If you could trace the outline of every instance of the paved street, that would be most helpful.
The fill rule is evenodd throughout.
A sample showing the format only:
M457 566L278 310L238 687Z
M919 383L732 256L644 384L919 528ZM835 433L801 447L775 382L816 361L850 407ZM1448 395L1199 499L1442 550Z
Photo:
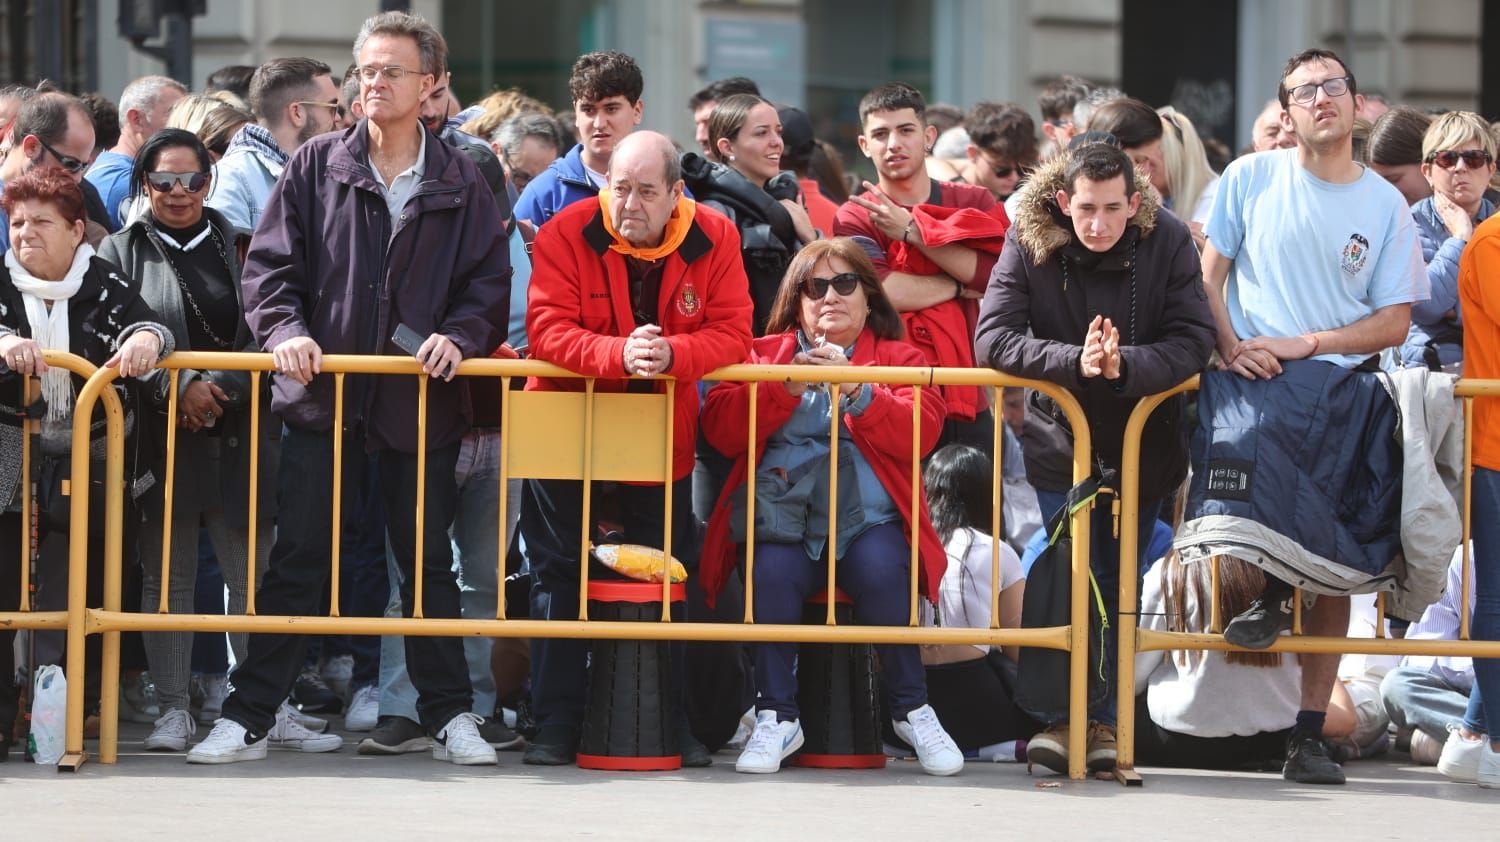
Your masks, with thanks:
M466 770L433 761L425 754L391 758L359 757L351 734L337 754L311 755L273 751L268 760L222 767L189 767L179 755L144 754L138 745L148 726L125 725L121 762L112 768L92 761L73 777L20 762L19 753L0 768L0 839L23 840L186 838L207 834L217 838L296 840L431 838L435 831L496 834L511 839L592 837L618 840L696 837L708 830L715 839L951 839L967 833L975 839L1274 839L1415 839L1437 824L1448 839L1494 839L1500 822L1500 792L1448 783L1433 769L1407 766L1404 756L1350 764L1348 787L1320 788L1287 785L1278 776L1147 769L1144 788L1127 790L1114 783L1027 775L1024 766L972 762L958 778L924 777L913 762L895 762L883 771L846 772L792 769L768 778L737 775L731 754L721 753L712 769L650 774L612 773L522 766L518 753L502 753L500 766Z

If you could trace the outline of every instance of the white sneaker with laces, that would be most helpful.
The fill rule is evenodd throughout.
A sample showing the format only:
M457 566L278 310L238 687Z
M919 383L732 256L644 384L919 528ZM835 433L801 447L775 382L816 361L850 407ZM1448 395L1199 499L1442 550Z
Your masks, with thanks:
M484 719L470 712L464 712L453 717L438 733L432 742L432 759L450 762L456 765L495 765L499 762L495 750L481 735L477 727Z
M188 711L180 709L172 709L156 720L154 730L143 741L144 749L151 750L182 751L186 749L188 739L196 733L196 723Z
M737 772L757 774L767 774L779 772L782 761L800 749L805 741L799 720L779 721L775 710L758 711L755 724L744 749L737 760L735 767Z
M206 724L212 723L221 716L223 704L229 694L229 684L227 675L202 675L198 677L197 683L202 695L202 700L198 715L198 722Z
M218 719L208 736L189 751L186 758L189 764L224 764L250 760L265 759L267 752L267 737L254 738L238 723L225 719Z
M354 669L354 656L350 653L329 658L323 665L320 671L320 676L329 689L342 698L346 696Z
M941 776L953 775L962 770L964 763L963 755L947 732L943 729L930 705L923 705L909 713L906 721L893 721L896 734L913 747L923 771L930 775Z
M1463 737L1457 725L1448 724L1449 735L1437 762L1437 770L1450 779L1458 782L1477 783L1482 753L1486 753L1486 737L1482 735L1479 739L1470 740Z
M747 744L750 736L754 729L756 722L756 709L752 706L743 714L735 731L729 741L724 744L723 748L731 750L742 750Z
M328 720L305 713L293 706L289 700L284 700L277 715L283 715L310 731L317 733L323 733L327 730Z
M318 753L335 751L342 747L343 741L339 735L317 733L303 726L295 717L289 716L287 707L283 706L278 712L275 723L268 734L266 740L269 746L281 749L294 750L306 753Z
M379 713L380 689L377 685L370 685L357 690L354 694L345 717L345 729L349 731L366 732L373 730L377 724Z

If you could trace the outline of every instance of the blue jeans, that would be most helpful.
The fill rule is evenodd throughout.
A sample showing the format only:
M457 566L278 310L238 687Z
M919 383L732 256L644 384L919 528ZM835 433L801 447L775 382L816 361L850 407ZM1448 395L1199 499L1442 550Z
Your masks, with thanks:
M1472 638L1476 640L1500 640L1500 472L1475 466L1472 481L1471 519L1475 596L1475 607L1471 626ZM1500 705L1500 660L1475 658L1474 662L1475 678L1463 724L1470 732L1489 734L1488 721L1500 721L1500 707L1488 708L1484 699L1496 700L1489 704Z
M1101 593L1110 622L1105 641L1105 663L1108 693L1103 702L1089 710L1090 719L1113 726L1117 720L1116 677L1118 652L1119 576L1119 540L1115 538L1111 498L1099 497L1092 511L1090 525L1090 566ZM1138 517L1137 602L1131 611L1139 611L1140 586L1146 567L1152 560L1147 557L1147 550L1161 504L1161 499L1141 501ZM1037 488L1036 493L1043 519L1049 518L1066 503L1065 493Z
M855 622L864 625L900 626L910 623L910 543L901 525L886 523L869 528L854 540L837 567L838 586L853 600ZM811 560L801 544L756 543L754 573L754 615L757 623L790 625L801 624L806 600L826 587L826 562ZM752 645L758 711L774 710L782 721L799 719L795 665L798 643L757 643ZM927 703L926 676L917 645L877 644L875 648L881 665L881 677L892 718L904 722L911 711Z
M455 473L458 490L457 511L450 531L460 592L460 614L463 619L492 619L496 616L498 567L504 561L498 544L499 462L501 435L493 429L474 429L461 442ZM417 720L417 693L408 678L403 637L386 635L380 639L380 714ZM493 641L490 637L463 637L464 654L473 691L473 712L487 718L493 716L497 707L496 688L489 662ZM388 555L388 573L393 578L385 616L401 616L401 601L394 558ZM518 494L512 493L509 502L518 507Z
M1468 703L1468 697L1463 689L1453 687L1439 675L1424 667L1403 666L1391 670L1381 682L1381 696L1387 714L1396 727L1420 730L1440 742L1447 739L1447 726L1463 719Z

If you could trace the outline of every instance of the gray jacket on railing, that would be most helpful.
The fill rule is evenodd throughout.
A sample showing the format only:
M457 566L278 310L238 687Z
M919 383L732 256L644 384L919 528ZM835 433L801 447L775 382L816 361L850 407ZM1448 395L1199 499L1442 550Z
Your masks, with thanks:
M180 427L176 432L173 517L177 518L222 508L231 528L247 527L251 421L248 371L180 371L178 383L179 398L193 380L202 379L217 385L229 397L214 432L205 429L195 433ZM99 250L102 257L120 266L135 283L142 297L171 331L179 350L218 350L191 347L186 312L176 276L157 242L147 233L155 218L148 214L102 241ZM157 477L165 477L167 424L173 420L167 415L170 372L157 368L142 379L146 401L141 410L140 456ZM269 375L262 376L257 518L264 522L275 515L275 485L279 461L281 424L270 412ZM233 256L234 228L221 213L205 207L203 212L227 245L232 284L240 300L241 318L234 341L235 351L254 352L258 349L244 321L238 263ZM160 481L140 500L149 518L159 518L164 486ZM218 460L212 458L215 438L218 445Z

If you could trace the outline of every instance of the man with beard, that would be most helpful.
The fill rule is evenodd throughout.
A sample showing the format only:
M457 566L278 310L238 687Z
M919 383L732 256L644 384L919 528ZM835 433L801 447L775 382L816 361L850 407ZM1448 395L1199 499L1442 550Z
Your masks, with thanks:
M224 157L216 164L211 192L204 204L220 212L246 237L253 233L272 189L292 153L313 136L336 129L340 102L338 88L326 63L308 58L276 58L260 66L252 77L250 91L251 107L259 122L243 126L231 140Z

